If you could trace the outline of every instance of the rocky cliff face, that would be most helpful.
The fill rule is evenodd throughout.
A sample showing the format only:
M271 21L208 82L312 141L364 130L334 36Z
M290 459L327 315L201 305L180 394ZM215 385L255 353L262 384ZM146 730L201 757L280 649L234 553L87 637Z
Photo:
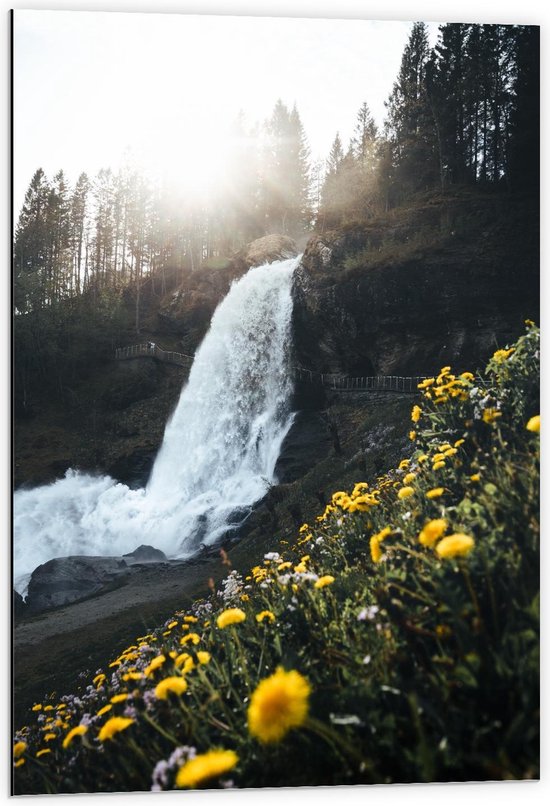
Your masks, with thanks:
M154 329L161 336L177 336L182 349L191 352L197 348L207 331L213 314L217 306L226 295L232 283L254 266L296 256L298 252L295 242L287 236L269 235L256 240L246 246L223 265L215 268L204 267L199 271L186 274L178 288L163 298L159 307L155 310L156 320L153 324Z
M376 375L423 375L446 364L462 369L473 369L485 363L492 350L517 337L527 316L538 320L538 224L535 212L525 203L496 197L464 196L434 201L395 214L393 219L352 226L311 238L295 280L294 333L297 360L302 366L322 372L346 373L353 376Z

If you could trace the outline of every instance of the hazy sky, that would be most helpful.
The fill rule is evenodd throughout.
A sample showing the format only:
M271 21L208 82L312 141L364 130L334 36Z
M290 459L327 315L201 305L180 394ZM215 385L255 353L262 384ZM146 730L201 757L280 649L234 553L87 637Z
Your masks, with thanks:
M72 183L82 170L94 175L101 167L117 168L129 152L134 163L161 176L204 181L223 164L225 132L241 108L250 124L267 118L279 96L290 107L296 102L314 158L325 158L338 129L346 146L360 105L366 100L379 126L384 121L384 102L392 89L412 22L304 19L98 12L16 11L14 55L14 156L16 214L33 172L41 166L50 176L63 167ZM430 25L431 44L436 40L437 24Z

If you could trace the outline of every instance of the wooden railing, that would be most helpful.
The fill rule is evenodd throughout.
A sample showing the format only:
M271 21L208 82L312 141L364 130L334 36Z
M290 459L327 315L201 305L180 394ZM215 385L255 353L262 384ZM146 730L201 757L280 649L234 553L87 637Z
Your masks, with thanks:
M392 392L409 394L416 393L418 384L428 376L374 376L352 377L340 374L319 373L299 366L293 366L296 379L314 384L320 385L328 390L336 392ZM147 343L117 348L114 355L117 360L132 359L142 357L152 357L163 362L188 367L192 364L194 356L173 351L166 351L151 342Z
M301 367L294 367L297 379L318 384L330 390L340 392L385 392L414 393L418 392L418 384L428 376L373 376L351 377L340 374L327 374L315 372Z
M117 348L115 352L115 359L120 360L142 357L153 357L160 361L188 367L192 364L194 357L189 355L173 351L166 351L151 342L125 347Z

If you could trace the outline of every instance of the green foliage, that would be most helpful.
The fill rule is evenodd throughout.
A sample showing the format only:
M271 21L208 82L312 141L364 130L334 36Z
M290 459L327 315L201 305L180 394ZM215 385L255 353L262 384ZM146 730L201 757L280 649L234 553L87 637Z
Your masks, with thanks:
M453 375L449 367L421 384L422 397L411 411L413 455L370 485L360 481L351 492L339 491L313 525L302 524L293 546L284 541L245 577L231 570L218 593L170 617L154 634L139 637L77 696L52 694L36 705L15 738L16 793L173 789L178 771L193 754L220 748L236 752L239 763L221 778L241 787L529 778L538 777L539 667L539 503L538 330L532 324L513 347L496 352L483 375ZM251 700L257 703L257 687L281 666L306 678L310 686L309 709L277 742L265 743L252 736L247 726ZM274 720L299 696L290 682L284 697L274 694L276 707L265 711L266 718ZM157 684L171 677L187 682L187 691L163 698ZM105 740L102 726L125 727ZM203 783L218 785L221 774L212 774ZM109 723L112 716L132 721ZM69 733L77 725L83 736Z

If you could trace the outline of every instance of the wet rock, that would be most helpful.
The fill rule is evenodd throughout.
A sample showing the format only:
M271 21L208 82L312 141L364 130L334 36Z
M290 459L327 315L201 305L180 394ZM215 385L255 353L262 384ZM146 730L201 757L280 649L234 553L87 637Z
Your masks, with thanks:
M162 551L151 546L142 544L132 552L123 555L124 560L129 564L144 563L167 562L167 557Z
M31 577L27 598L27 604L30 612L39 612L61 606L98 594L110 586L123 584L128 574L128 563L121 557L71 556L52 559L36 568Z
M333 440L330 433L329 424L326 417L315 411L299 411L296 416L292 426L283 442L275 470L275 475L279 483L285 484L290 483L303 476L316 464L328 455L333 447Z
M482 366L497 346L512 342L523 330L525 317L538 318L538 253L536 239L518 236L518 227L527 233L535 230L527 208L510 206L505 215L491 207L492 201L478 199L474 204L469 197L400 213L402 220L391 230L382 222L351 225L311 238L294 280L293 341L298 365L322 373L340 373L354 377L374 375L424 375L448 363L460 371ZM414 233L425 231L425 245ZM461 235L454 233L455 222L461 223Z
M13 614L16 619L25 614L27 606L22 596L18 592L14 590L13 593Z

